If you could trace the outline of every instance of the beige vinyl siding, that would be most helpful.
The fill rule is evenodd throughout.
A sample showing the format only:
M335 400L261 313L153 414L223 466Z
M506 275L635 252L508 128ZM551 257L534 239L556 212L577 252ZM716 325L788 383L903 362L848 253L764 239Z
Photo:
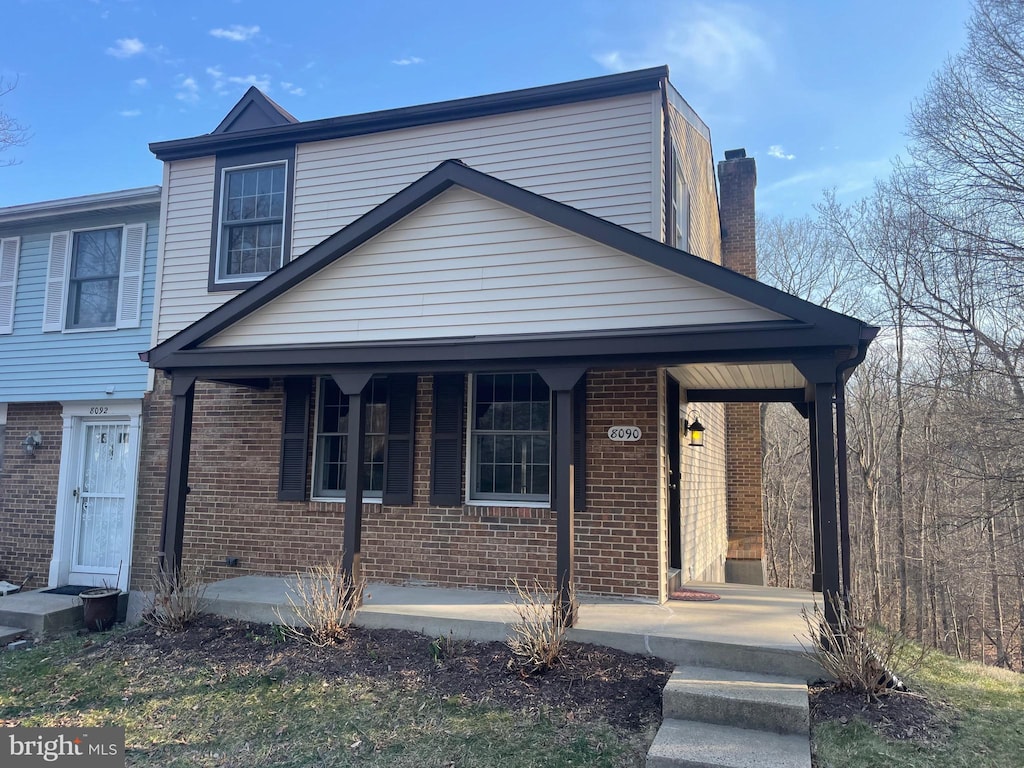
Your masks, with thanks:
M652 188L661 183L652 164L652 123L660 109L657 93L643 93L602 100L544 108L307 144L297 147L293 231L293 257L304 252L448 159L458 159L476 169L647 235L653 233Z
M160 305L156 320L158 342L162 342L221 304L235 294L231 292L208 293L211 230L213 218L214 157L169 162L165 216L166 224L162 233L160 289Z
M583 331L770 320L779 315L607 247L456 186L445 192L390 228L212 339L206 346L266 345L365 342L458 336Z
M681 433L680 468L681 574L683 581L724 581L724 564L728 548L725 438L726 430L724 405L719 403L702 403L694 405L681 405L688 412L695 412L706 429L705 447L697 448L689 446L689 436Z
M690 252L714 263L721 264L721 236L715 172L711 145L707 138L678 112L673 105L669 105L669 125L674 146L679 155L685 181L690 193L691 208L690 225ZM671 227L672 222L666 222L666 227Z

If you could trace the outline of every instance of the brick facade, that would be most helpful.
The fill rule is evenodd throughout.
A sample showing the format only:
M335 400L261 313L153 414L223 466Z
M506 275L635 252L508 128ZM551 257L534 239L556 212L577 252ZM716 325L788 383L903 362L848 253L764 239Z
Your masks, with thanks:
M52 557L58 485L61 456L62 428L61 404L56 403L8 404L3 464L0 470L0 578L19 584L28 577L26 588L46 587ZM26 454L21 446L24 436L37 430L42 434L42 443L31 456Z
M761 416L760 405L755 403L734 403L726 405L727 444L727 484L729 560L754 561L763 559L763 522ZM727 159L718 163L723 265L756 280L757 273L755 210L756 166L753 158L747 158L743 149L725 153Z
M200 565L208 581L251 573L286 574L341 554L344 503L277 500L283 393L279 380L268 391L250 390L200 382L196 391L183 561ZM362 571L369 581L437 584L454 587L506 589L511 579L554 581L555 521L549 509L487 506L431 507L429 501L432 378L423 375L418 382L415 446L414 504L410 506L363 505ZM579 591L656 598L659 590L657 408L655 370L588 373L587 464L587 509L576 513L576 572ZM166 379L159 378L144 407L145 430L135 538L133 588L144 587L157 564L170 417L170 400ZM612 443L605 433L612 424L640 425L646 438L636 443ZM238 557L238 568L225 565L227 557Z

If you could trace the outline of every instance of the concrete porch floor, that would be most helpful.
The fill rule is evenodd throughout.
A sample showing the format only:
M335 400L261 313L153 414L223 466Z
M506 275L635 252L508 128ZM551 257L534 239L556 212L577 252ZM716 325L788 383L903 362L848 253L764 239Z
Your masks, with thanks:
M805 656L797 637L803 638L806 628L801 617L802 607L813 608L813 594L807 591L728 584L695 583L686 585L718 593L722 600L705 602L670 601L665 604L581 595L578 623L571 631L571 639L664 658L676 663L799 676L810 681L823 677L820 668ZM503 592L369 584L354 623L363 627L405 629L433 637L450 634L475 641L504 641L515 618L510 594ZM210 584L206 590L207 612L236 619L277 624L294 616L289 603L294 577L245 576Z

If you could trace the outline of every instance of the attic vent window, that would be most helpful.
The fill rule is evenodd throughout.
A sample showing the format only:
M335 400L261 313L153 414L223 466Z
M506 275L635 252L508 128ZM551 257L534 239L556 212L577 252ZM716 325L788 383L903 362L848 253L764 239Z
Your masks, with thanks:
M228 169L223 170L217 282L249 281L264 277L282 266L285 222L287 162Z

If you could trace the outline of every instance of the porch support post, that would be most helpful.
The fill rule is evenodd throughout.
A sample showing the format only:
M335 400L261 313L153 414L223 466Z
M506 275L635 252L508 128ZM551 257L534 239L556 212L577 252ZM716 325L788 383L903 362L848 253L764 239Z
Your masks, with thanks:
M808 416L810 467L811 502L812 510L811 519L813 558L813 570L811 575L812 587L813 592L822 592L821 563L821 543L819 527L820 511L818 480L819 466L816 436L816 420L814 404L810 403L808 410Z
M849 521L848 458L845 393L845 380L840 374L836 382L836 437L839 515L838 519L840 535L843 597L846 609L850 607L851 573L851 545Z
M186 501L189 490L187 486L196 376L173 375L171 386L173 402L172 407L167 472L165 486L164 505L159 557L159 565L162 572L175 571L181 568Z
M577 620L576 607L572 599L572 588L574 580L574 520L575 498L573 435L573 389L585 371L584 367L583 368L543 369L537 371L554 393L555 414L553 437L555 455L553 484L556 521L556 610L565 626L573 626Z
M832 399L835 381L814 383L814 401L813 405L815 430L814 442L817 450L818 510L821 557L821 575L825 617L833 628L840 629L840 623L837 611L837 601L841 599L841 580L839 556L839 539L837 517L836 461L834 447Z
M361 565L361 535L364 483L364 466L365 420L364 397L366 388L372 376L370 372L336 373L332 377L348 400L348 425L346 461L345 510L343 541L342 569L355 591L357 604L361 596L359 586L362 582Z

